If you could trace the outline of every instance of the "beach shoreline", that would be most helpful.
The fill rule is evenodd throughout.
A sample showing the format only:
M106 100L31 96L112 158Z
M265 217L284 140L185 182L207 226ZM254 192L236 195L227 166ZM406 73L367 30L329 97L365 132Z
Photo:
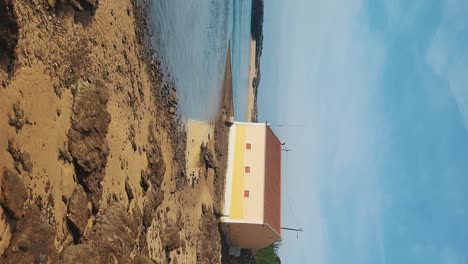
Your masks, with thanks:
M258 113L256 101L257 101L254 84L258 77L258 71L256 63L256 41L251 38L250 41L250 52L249 71L248 86L247 111L247 115L246 120L249 122L258 122Z
M226 115L232 115L232 83L230 67L230 51L228 53L220 112L211 125L211 130L203 131L199 143L205 144L215 154L216 170L206 166L206 162L191 160L199 172L198 181L189 181L192 168L187 168L187 140L191 140L177 112L178 98L175 86L166 82L150 41L151 27L148 16L150 1L94 1L86 5L80 0L65 5L58 1L12 2L8 0L0 0L9 5L9 9L2 10L18 27L13 27L11 36L0 35L1 40L7 39L12 45L10 60L1 60L0 89L0 153L1 183L0 253L4 262L32 262L36 259L52 262L68 263L85 259L98 263L110 261L140 263L186 262L202 261L216 263L221 261L221 240L216 216L223 193L228 129L225 124ZM13 186L24 191L19 196L9 190Z

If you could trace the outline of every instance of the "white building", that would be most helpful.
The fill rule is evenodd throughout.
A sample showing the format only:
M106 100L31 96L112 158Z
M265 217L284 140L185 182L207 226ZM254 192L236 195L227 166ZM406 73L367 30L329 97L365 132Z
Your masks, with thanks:
M226 174L225 197L222 220L227 226L230 235L231 245L235 247L255 249L261 249L281 239L281 161L282 147L281 142L267 123L250 123L234 122L230 129L228 159L228 165Z

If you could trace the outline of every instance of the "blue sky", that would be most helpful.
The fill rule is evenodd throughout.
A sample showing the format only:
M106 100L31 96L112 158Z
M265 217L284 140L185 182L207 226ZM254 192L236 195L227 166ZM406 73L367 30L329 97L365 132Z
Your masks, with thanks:
M450 264L468 263L468 175L468 1L456 0L441 1L421 0L362 1L265 0L264 50L262 58L262 78L259 93L260 118L274 124L304 124L304 127L275 127L277 132L293 151L288 154L287 170L284 175L283 196L283 226L302 226L305 232L296 239L296 233L285 233L280 253L284 263L432 263Z

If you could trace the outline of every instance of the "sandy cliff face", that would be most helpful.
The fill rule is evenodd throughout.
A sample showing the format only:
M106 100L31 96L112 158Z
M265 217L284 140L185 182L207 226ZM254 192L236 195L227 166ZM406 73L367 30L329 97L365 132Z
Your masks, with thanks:
M164 82L158 65L144 45L147 28L140 12L131 1L89 0L38 0L22 1L0 0L0 223L0 250L2 263L38 262L43 263L75 263L86 259L89 263L148 263L152 262L211 263L220 261L220 239L214 210L219 192L214 169L200 162L198 173L203 176L197 183L188 184L185 156L186 137L176 115L177 97L175 89ZM214 149L215 144L212 137L206 143L208 148Z

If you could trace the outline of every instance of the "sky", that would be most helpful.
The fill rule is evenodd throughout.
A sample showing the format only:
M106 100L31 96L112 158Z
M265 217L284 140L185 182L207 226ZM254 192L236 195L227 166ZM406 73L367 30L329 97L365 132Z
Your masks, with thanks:
M283 226L304 228L304 233L283 232L283 241L279 252L283 263L430 263L451 264L468 263L468 197L468 19L468 0L413 0L365 1L265 0L264 47L261 62L262 77L259 90L259 118L274 125L286 124L303 126L278 126L273 128L292 151L283 156Z

